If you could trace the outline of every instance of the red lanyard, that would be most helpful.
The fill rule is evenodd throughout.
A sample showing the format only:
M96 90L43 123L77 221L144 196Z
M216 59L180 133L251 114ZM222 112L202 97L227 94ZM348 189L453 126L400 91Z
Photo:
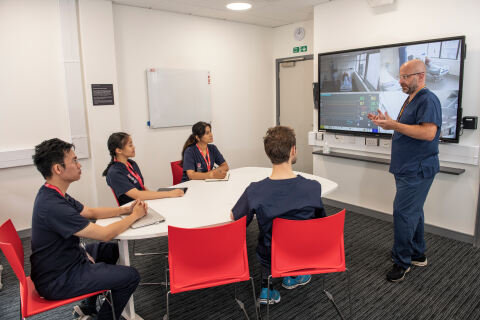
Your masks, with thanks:
M207 171L210 171L211 165L211 160L209 155L208 144L206 149L206 153L204 156L204 154L200 149L197 143L197 148L201 154L204 159L207 166Z
M45 185L45 187L52 189L56 191L63 197L65 197L63 193L61 192L59 188L48 183L43 184Z
M144 190L145 190L142 179L140 175L136 173L131 164L127 161L126 165L127 169L132 176L137 179L143 191ZM117 162L119 161L115 160L113 161Z
M130 163L127 160L127 169L138 181L143 191L144 190L145 190L142 179L139 174L136 173Z

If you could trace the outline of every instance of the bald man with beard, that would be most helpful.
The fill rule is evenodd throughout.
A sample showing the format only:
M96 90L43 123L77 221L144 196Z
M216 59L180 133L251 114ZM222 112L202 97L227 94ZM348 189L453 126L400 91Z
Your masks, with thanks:
M390 171L395 176L396 193L393 205L394 229L394 242L391 254L393 263L393 267L387 275L387 280L395 282L402 281L412 266L426 267L427 263L425 252L424 227L424 215L423 206L435 176L439 171L438 145L442 120L441 105L436 95L426 88L425 83L426 65L420 60L412 60L407 62L400 67L399 80L403 92L408 94L396 120L390 118L387 112L383 113L378 109L378 114L369 114L368 118L376 125L386 130L393 130Z

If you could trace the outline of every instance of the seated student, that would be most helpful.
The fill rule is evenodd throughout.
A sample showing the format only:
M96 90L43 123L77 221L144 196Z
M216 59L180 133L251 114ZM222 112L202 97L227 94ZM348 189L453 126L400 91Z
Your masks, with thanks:
M231 214L231 220L237 220L246 215L248 225L256 214L259 230L257 250L257 255L262 267L262 287L259 297L259 303L266 304L268 291L267 286L271 268L271 244L273 219L280 218L295 220L303 220L321 217L325 217L325 212L321 198L321 186L319 182L295 175L292 170L292 166L296 161L297 157L296 150L296 140L294 130L288 127L278 126L268 129L266 136L263 138L265 151L273 165L272 176L258 182L251 183L246 189L233 208ZM307 284L311 278L310 274L294 277L284 277L281 285L287 289L293 289L299 286ZM271 286L269 304L280 302L280 293Z
M31 235L31 277L39 294L48 300L59 300L107 289L111 290L117 320L140 281L139 273L132 267L115 265L119 256L117 244L103 242L90 244L85 246L80 243L80 237L104 241L109 241L127 229L134 222L145 215L146 205L140 201L134 203L130 206L117 208L93 208L85 206L66 193L72 182L79 180L81 175L81 166L76 157L73 145L55 138L43 142L35 147L33 162L46 181L40 188L34 202ZM86 314L93 314L97 312L95 305L95 296L83 302L81 307L75 307L76 315L87 319ZM89 219L98 219L118 216L122 214L130 214L123 219L104 227L92 223ZM98 319L112 319L111 305L107 302L102 304L98 313Z
M136 162L130 159L135 156L135 148L132 139L127 133L118 132L110 135L107 143L109 152L112 159L103 173L106 178L107 183L113 191L119 205L120 206L134 200L147 200L174 197L180 197L184 195L184 191L179 189L172 189L172 191L149 191L144 184L144 180L140 170Z
M211 125L205 122L198 122L192 126L192 133L185 143L182 152L182 160L183 171L182 182L190 180L201 180L214 178L219 179L224 179L229 168L224 158L216 146L212 144L213 140L213 135L211 129ZM218 168L214 168L214 164L220 165Z

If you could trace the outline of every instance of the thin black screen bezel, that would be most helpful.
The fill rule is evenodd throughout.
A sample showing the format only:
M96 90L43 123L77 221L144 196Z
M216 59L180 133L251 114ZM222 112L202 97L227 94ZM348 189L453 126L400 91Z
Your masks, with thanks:
M440 142L459 143L460 132L461 128L462 106L463 78L464 64L466 50L465 35L459 36L431 39L418 41L399 43L384 45L351 49L319 53L318 56L318 79L320 79L321 71L321 65L320 61L321 57L326 55L350 53L357 51L361 51L381 49L397 47L420 44L453 40L461 40L460 50L460 64L459 81L458 104L457 112L456 133L455 138L444 138L440 137ZM348 135L385 138L391 138L392 134L386 133L381 133L365 132L345 130L327 129L320 129L321 106L319 103L318 116L318 131L323 131ZM320 101L320 97L322 93L321 88L318 92L318 101Z

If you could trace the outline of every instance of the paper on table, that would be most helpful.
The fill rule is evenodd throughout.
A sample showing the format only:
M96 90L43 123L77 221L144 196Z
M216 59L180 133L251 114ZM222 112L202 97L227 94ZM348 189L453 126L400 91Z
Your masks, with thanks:
M228 181L229 179L230 174L228 171L226 175L223 179L222 177L222 179L218 178L205 179L206 182L224 181Z

